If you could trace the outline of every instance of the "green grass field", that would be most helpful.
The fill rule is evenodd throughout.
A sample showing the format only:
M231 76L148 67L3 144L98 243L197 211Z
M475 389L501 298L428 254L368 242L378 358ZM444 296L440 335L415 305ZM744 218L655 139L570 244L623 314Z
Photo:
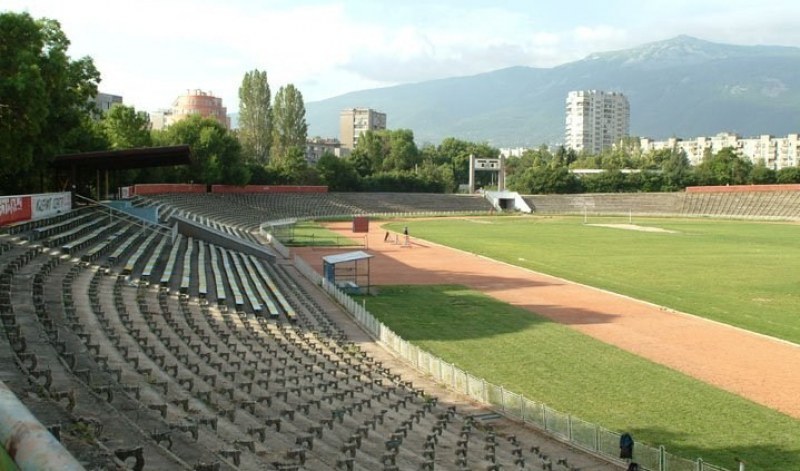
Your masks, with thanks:
M403 337L477 376L555 408L614 430L631 432L639 440L652 445L665 445L668 451L688 459L702 459L735 470L735 457L747 460L749 470L800 469L800 422L791 418L599 341L556 323L459 286L383 286L379 295L366 298L366 308Z
M748 469L800 469L800 421L791 418L531 314L458 287L388 287L367 300L369 310L405 338L476 375L564 411L615 430L630 430L645 443L665 445L669 451L691 459L698 457L734 469L736 456L748 460ZM387 226L397 231L407 224L411 235L524 267L606 289L800 344L800 304L797 299L800 273L795 267L800 260L800 224L694 219L634 218L633 223L675 231L671 233L641 232L585 225L579 217L412 220ZM628 218L589 218L589 224L628 223Z
M391 225L392 230L401 230L407 223L411 235L523 267L601 288L800 344L800 227L796 224L693 219L689 220L634 218L633 223L671 230L676 233L651 233L585 225L581 217L528 217L522 218L443 219L410 221ZM628 223L628 217L614 218L589 218L589 223Z
M291 235L282 237L281 242L288 246L336 247L341 246L351 247L364 245L363 237L359 238L345 237L335 232L329 230L316 222L308 221L301 221L296 224Z

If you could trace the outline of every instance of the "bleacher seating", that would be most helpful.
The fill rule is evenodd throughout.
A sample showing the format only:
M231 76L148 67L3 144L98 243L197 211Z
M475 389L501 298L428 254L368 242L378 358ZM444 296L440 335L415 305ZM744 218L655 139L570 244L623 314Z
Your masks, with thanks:
M589 194L567 195L536 195L523 197L536 214L610 214L667 215L678 215L681 210L682 193L617 193L615 194Z
M549 458L538 452L538 442L526 442L493 429L493 424L471 415L471 409L444 403L404 379L352 341L295 270L199 240L172 236L85 208L81 216L97 224L83 233L72 232L84 219L62 225L70 216L35 226L53 228L40 239L56 242L48 247L5 235L0 240L0 355L4 380L45 425L60 431L62 443L89 469L348 469L371 470L418 469L539 469ZM218 221L211 210L203 216L236 238L248 231L247 214ZM30 236L33 226L17 234Z
M652 216L721 217L727 218L772 220L776 219L789 220L800 219L800 191L770 191L768 192L644 193L590 194L568 195L529 195L523 197L536 214L576 214L611 215L628 214Z
M695 193L689 192L684 195L681 211L681 215L694 216L719 217L745 219L761 219L768 220L772 219L793 220L800 219L800 191L771 191L769 192L743 192Z
M294 217L326 217L371 214L394 214L431 212L444 213L485 213L491 211L491 204L481 196L465 195L405 193L282 193L260 194L210 194L177 194L155 195L141 199L152 205L168 205L176 210L198 215L202 218L211 219L218 228L237 236L248 233L266 221Z

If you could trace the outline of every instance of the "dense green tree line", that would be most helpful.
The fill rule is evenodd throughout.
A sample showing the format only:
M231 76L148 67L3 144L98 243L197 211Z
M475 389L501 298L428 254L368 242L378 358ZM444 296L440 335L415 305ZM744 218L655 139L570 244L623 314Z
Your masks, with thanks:
M800 183L800 168L786 168L776 171L767 167L763 163L753 164L749 159L741 157L731 148L725 148L716 153L707 152L699 165L691 166L685 154L677 149L666 149L645 153L640 152L637 148L623 145L597 155L577 155L560 147L554 153L545 148L527 151L518 159L510 159L507 165L507 188L527 194L564 193L629 192L678 191L688 186L699 185L730 185L784 183ZM583 174L575 171L581 169L603 170L601 173Z
M55 154L103 147L105 143L90 118L94 108L92 99L96 94L100 76L90 57L72 59L67 52L70 43L57 21L48 19L34 19L27 13L8 13L0 13L0 187L4 193L25 192L50 186L48 165Z
M305 152L307 129L303 96L292 84L284 85L272 98L266 71L253 70L245 74L240 87L240 128L232 132L214 120L193 116L158 131L151 131L148 114L120 104L101 116L93 102L101 78L90 57L72 59L68 54L69 41L56 20L32 18L28 13L0 13L0 192L7 194L61 189L48 167L54 156L62 153L188 144L194 153L192 166L117 172L112 178L115 185L152 182L182 182L242 184L325 184L335 191L395 191L454 192L469 181L469 157L498 158L498 148L449 137L437 145L417 146L411 129L368 131L360 136L353 153L341 158L327 154L314 165L307 163ZM637 140L632 138L599 155L579 154L563 148L552 150L544 146L507 160L506 187L522 193L558 193L647 191L677 191L689 185L800 183L800 168L787 168L776 171L738 156L732 148L706 154L701 164L691 167L684 153L670 149L644 153L638 147ZM495 172L476 172L476 186L490 189L497 184ZM579 173L580 169L601 170L596 173Z

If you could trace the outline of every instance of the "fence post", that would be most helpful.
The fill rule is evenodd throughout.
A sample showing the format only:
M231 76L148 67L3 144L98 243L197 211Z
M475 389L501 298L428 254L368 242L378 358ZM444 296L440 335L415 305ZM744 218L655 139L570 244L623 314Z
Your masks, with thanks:
M548 431L547 414L546 410L547 410L546 406L543 404L541 404L542 414L542 422L544 429L544 430Z
M500 389L501 405L501 409L504 413L506 409L505 406L505 391L503 386L501 384Z
M665 471L666 469L666 452L665 448L663 445L659 446L659 468L661 471Z
M567 416L567 425L568 425L567 429L569 442L572 443L573 441L572 419L572 415L570 414L568 415Z
M488 393L485 379L481 379L482 383L482 387L483 391L482 392L482 396L484 403L488 404L489 402L488 397Z

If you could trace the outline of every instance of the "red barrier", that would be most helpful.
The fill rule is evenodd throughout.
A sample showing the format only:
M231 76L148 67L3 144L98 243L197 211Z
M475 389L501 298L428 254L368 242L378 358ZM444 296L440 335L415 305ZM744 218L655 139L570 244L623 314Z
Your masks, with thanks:
M6 197L0 197L0 225L23 221L30 220L32 216L31 196L8 196Z
M723 193L746 192L766 192L789 191L800 191L800 184L771 184L769 185L743 185L721 186L704 186L686 187L686 193Z
M206 184L137 184L132 187L132 192L131 196L136 195L147 195L167 193L206 193Z
M369 222L370 220L368 216L354 216L352 223L352 233L369 233Z
M244 186L222 185L212 185L211 190L212 193L328 193L328 186L304 186L282 185L248 185Z

